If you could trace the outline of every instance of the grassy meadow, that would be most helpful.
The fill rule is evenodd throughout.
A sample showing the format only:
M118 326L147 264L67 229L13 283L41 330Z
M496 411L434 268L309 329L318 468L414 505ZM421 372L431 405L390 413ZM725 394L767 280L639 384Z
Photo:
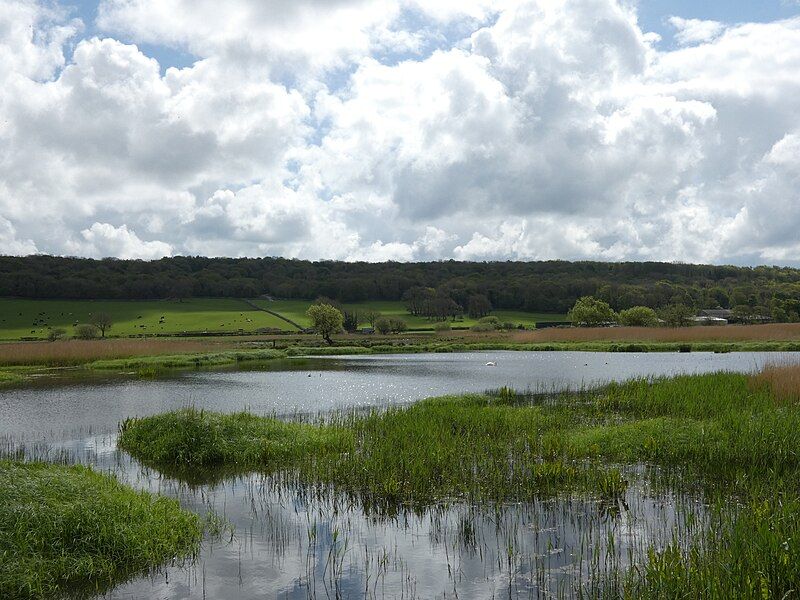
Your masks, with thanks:
M63 328L71 336L74 323L89 323L92 313L105 312L112 316L113 326L106 334L115 337L125 337L134 335L177 334L184 332L223 332L234 333L240 330L251 332L261 328L292 329L288 323L268 313L254 309L239 299L204 299L192 298L187 300L132 301L0 299L0 339L46 338L51 327Z
M369 326L364 316L370 312L375 312L387 317L393 317L402 319L407 323L410 329L432 331L435 323L426 317L410 315L406 309L405 304L399 301L368 301L357 303L346 303L342 305L345 310L358 313L362 318L362 326ZM252 301L257 305L278 313L305 327L309 326L310 322L305 313L312 300L279 300L271 301L262 299ZM504 322L511 322L528 327L532 327L538 322L566 321L566 315L546 313L531 313L520 311L497 310L490 313ZM478 323L477 319L472 319L466 316L451 324L455 327L470 327Z
M625 382L591 390L545 395L521 394L505 388L488 394L435 398L412 405L364 413L339 413L314 422L287 422L245 413L223 415L190 409L124 422L118 444L144 463L175 475L220 469L227 474L257 471L280 474L316 489L335 488L369 510L392 514L404 506L418 508L457 501L480 505L501 502L524 502L553 495L596 498L603 503L619 503L642 465L655 481L669 480L677 493L703 489L713 525L699 532L686 544L675 542L642 553L630 568L590 583L585 596L643 598L790 598L800 586L800 457L795 449L800 447L800 367L772 367L755 376L725 373Z
M32 598L80 597L101 592L135 574L177 558L190 557L198 550L202 532L200 518L180 508L176 500L135 491L121 484L113 477L95 472L85 467L0 461L0 597L9 600Z

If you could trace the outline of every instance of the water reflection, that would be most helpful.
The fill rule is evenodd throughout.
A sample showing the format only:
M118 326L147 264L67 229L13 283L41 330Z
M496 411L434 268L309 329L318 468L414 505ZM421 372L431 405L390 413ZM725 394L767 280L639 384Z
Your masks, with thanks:
M654 484L653 469L641 465L624 468L630 484L623 498L610 502L594 498L561 497L498 505L441 504L421 511L403 510L388 516L365 510L356 500L332 488L299 486L291 476L241 475L190 485L146 467L116 449L116 423L128 416L141 416L190 405L225 411L247 408L260 413L290 414L406 402L433 395L500 388L549 389L638 376L722 370L753 370L765 362L787 359L775 354L682 355L672 354L497 353L332 359L285 363L280 371L199 372L159 381L108 381L9 391L0 395L0 448L34 458L96 465L134 486L178 498L183 506L202 515L212 512L225 518L233 529L217 539L207 539L198 560L190 565L171 565L124 583L105 595L112 599L345 598L534 598L573 597L580 588L618 573L649 547L686 542L708 525L709 518L701 493L690 494ZM496 360L498 367L484 368L488 360Z

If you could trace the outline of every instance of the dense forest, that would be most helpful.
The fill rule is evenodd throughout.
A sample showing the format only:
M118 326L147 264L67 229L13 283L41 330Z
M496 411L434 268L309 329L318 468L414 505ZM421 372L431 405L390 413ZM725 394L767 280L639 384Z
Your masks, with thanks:
M175 257L152 261L108 259L99 260L38 255L25 257L0 257L0 297L95 299L146 299L200 297L255 297L266 294L284 299L312 299L323 295L346 303L367 300L400 300L411 288L433 288L440 297L448 297L465 308L475 294L487 297L494 308L547 312L566 312L580 296L592 295L606 301L616 310L641 305L657 308L677 303L698 308L748 306L800 315L800 270L791 268L716 266L647 262L612 263L551 261L539 262L499 262L355 263L324 261L316 262L278 258L227 258Z

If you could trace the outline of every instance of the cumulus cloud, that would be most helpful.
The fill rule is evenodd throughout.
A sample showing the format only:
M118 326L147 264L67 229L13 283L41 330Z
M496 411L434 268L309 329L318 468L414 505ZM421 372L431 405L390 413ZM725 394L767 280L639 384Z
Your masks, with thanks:
M67 240L67 249L76 254L105 257L117 257L125 259L153 259L171 255L173 250L170 244L159 241L142 241L134 231L129 230L126 225L116 227L107 223L95 223L89 228L80 232L81 239L76 241Z
M45 252L143 258L182 253L374 260L599 258L798 263L800 156L800 18L767 23L731 24L671 17L678 48L663 51L654 45L655 36L641 29L633 5L615 0L477 0L430 3L413 0L235 0L227 3L180 0L99 0L97 37L80 39L85 26L58 5L30 0L9 0L0 6L0 246L5 253ZM161 65L135 44L153 44L179 48L197 57L186 69Z
M676 41L681 45L689 45L699 43L710 42L721 34L725 28L724 24L716 21L693 19L686 19L676 16L669 18L669 23L677 30L675 37Z

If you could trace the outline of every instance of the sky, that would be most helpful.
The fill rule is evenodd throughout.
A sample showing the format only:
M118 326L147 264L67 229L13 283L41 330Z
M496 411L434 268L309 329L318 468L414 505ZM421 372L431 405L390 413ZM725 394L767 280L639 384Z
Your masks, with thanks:
M342 260L655 260L710 263L800 265L800 1L582 0L170 0L2 0L0 14L0 254L36 254L153 259L170 255L269 256Z

